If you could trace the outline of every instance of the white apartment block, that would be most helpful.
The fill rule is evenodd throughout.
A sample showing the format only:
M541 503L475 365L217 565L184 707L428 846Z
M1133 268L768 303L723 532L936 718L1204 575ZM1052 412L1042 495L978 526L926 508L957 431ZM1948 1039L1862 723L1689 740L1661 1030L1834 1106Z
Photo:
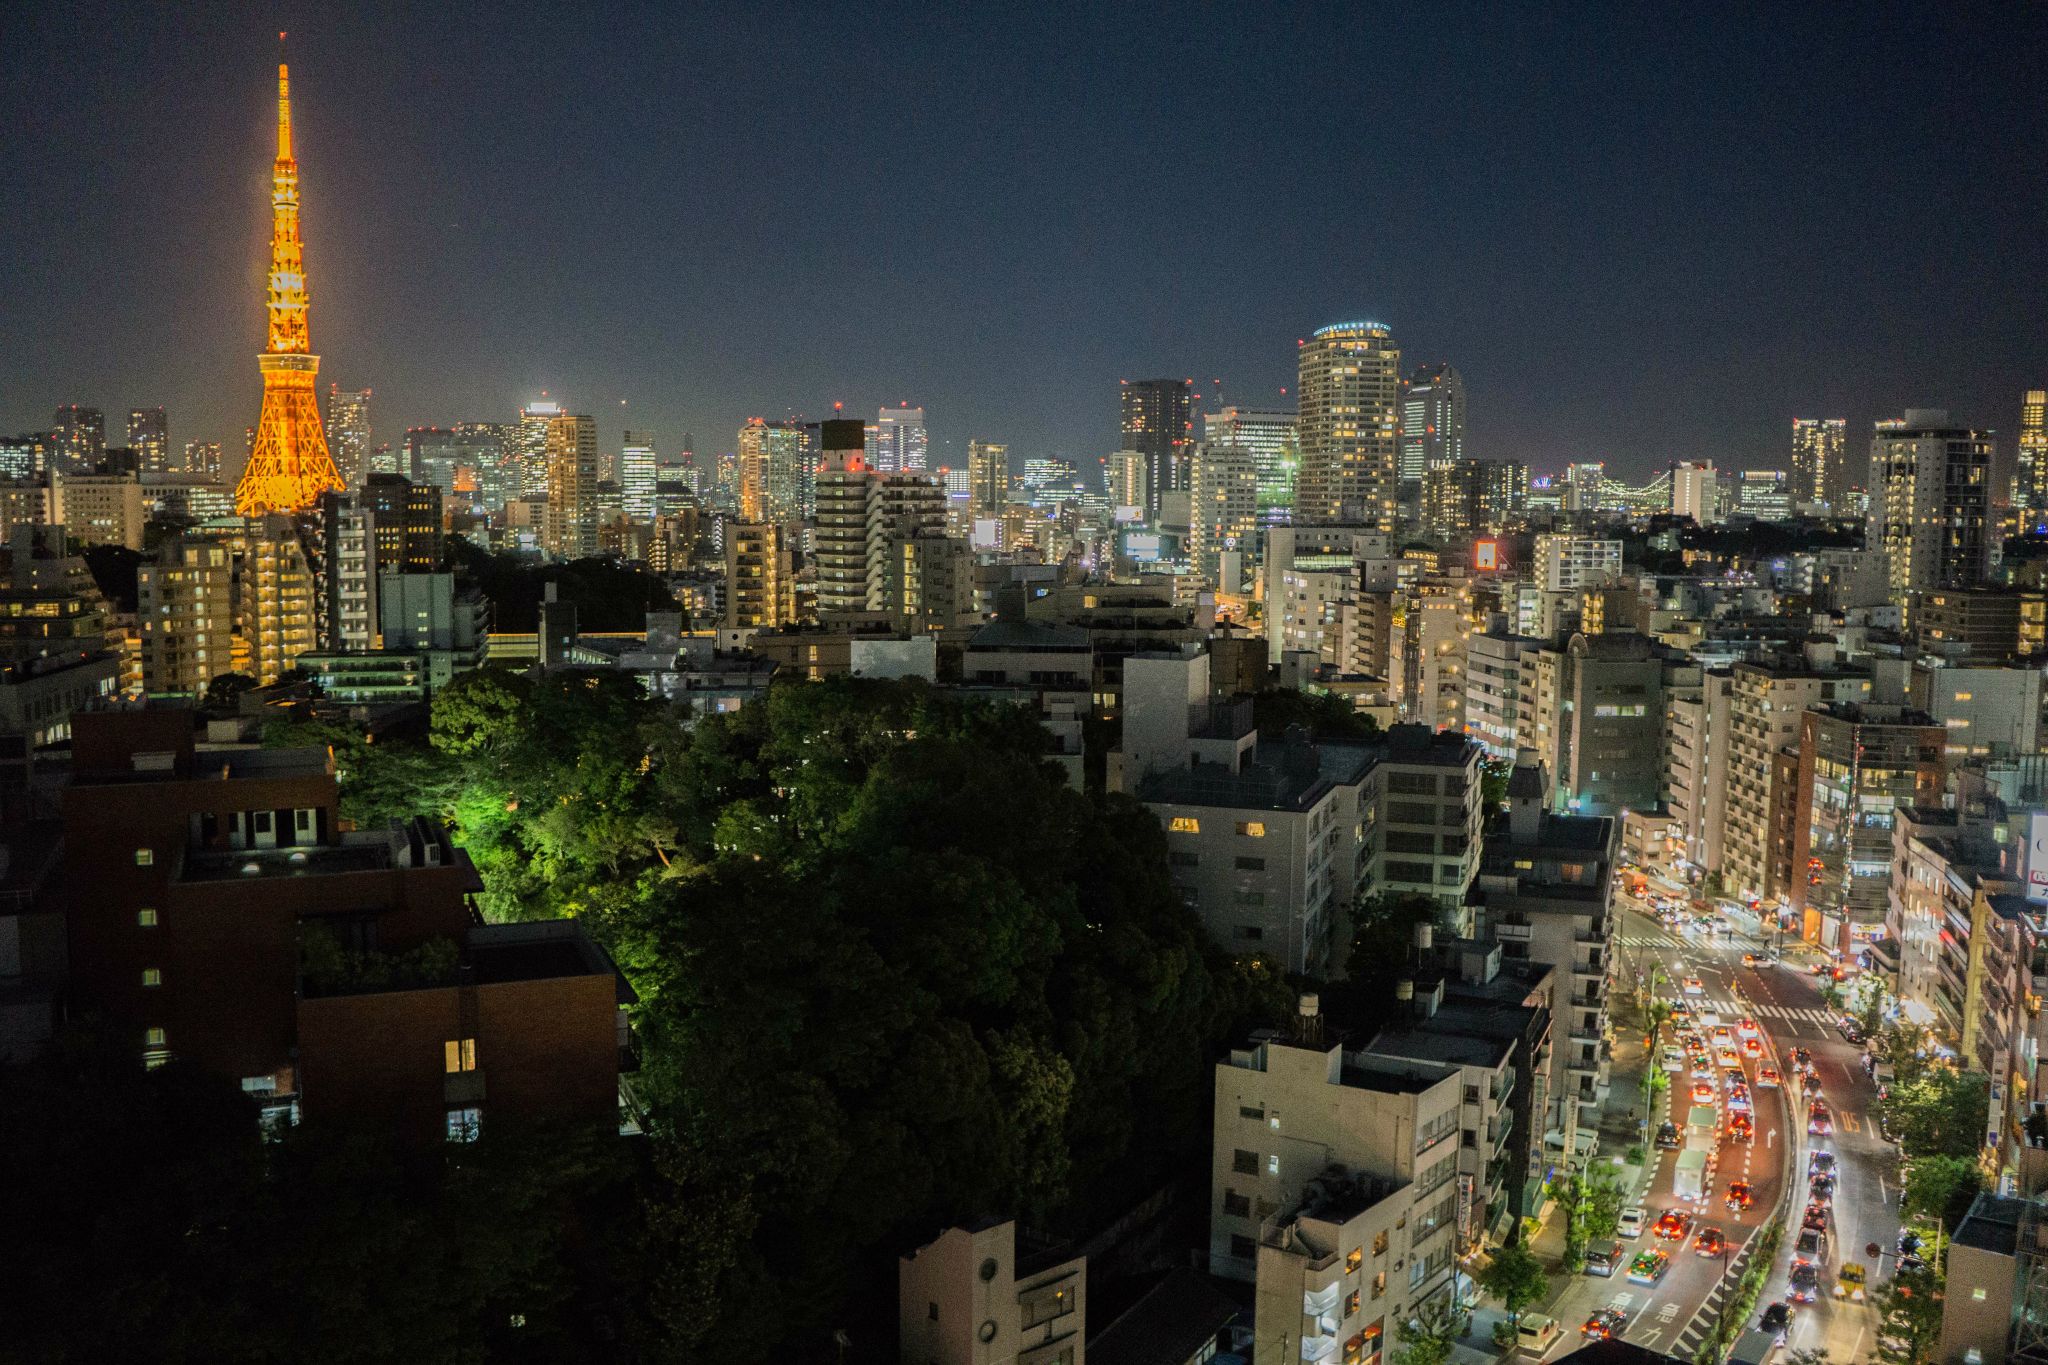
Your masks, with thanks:
M1534 537L1533 558L1538 583L1544 592L1576 593L1589 588L1607 586L1620 578L1622 567L1622 541L1573 534L1547 533Z
M1744 662L1733 665L1730 701L1729 751L1724 798L1726 806L1723 870L1725 884L1732 895L1763 897L1779 895L1785 888L1773 886L1770 871L1770 820L1775 801L1774 757L1799 741L1802 715L1808 707L1831 702L1865 702L1871 698L1870 678L1804 662Z
M1431 731L1416 725L1396 725L1387 732L1378 772L1379 806L1366 812L1378 854L1370 889L1376 893L1429 895L1445 909L1445 927L1459 938L1470 935L1470 921L1464 904L1479 866L1483 812L1480 745L1453 731Z
M1679 829L1687 860L1709 873L1722 867L1725 829L1732 675L1725 670L1704 671L1700 686L1681 689L1667 698L1664 767L1665 796L1671 823Z
M1464 732L1482 747L1489 758L1512 761L1519 748L1529 746L1534 718L1533 656L1544 648L1543 640L1496 630L1473 633L1466 642Z
M1020 1253L1013 1222L991 1220L945 1230L932 1242L899 1259L899 1359L903 1365L1085 1365L1086 1261L1054 1250Z

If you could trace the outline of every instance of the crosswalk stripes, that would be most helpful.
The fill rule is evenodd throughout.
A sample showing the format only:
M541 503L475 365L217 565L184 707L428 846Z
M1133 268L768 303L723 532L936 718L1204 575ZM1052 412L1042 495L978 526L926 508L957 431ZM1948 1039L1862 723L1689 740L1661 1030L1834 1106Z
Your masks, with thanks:
M1755 1002L1699 997L1687 997L1690 1004L1700 1010L1713 1012L1721 1017L1723 1023L1743 1017L1803 1022L1826 1026L1832 1025L1837 1017L1824 1008L1779 1005L1773 1002Z

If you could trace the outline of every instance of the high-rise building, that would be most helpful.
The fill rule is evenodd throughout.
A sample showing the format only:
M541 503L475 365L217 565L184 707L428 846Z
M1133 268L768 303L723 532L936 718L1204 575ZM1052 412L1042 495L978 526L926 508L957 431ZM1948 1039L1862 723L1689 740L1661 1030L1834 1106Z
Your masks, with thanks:
M170 454L166 410L161 406L129 410L127 421L127 444L135 453L140 472L158 474L169 472Z
M1953 426L1945 409L1917 409L1877 423L1872 446L1872 525L1869 540L1885 552L1892 598L1910 609L1910 595L1942 586L1969 586L1985 580L1991 547L1990 482L1993 443L1988 433Z
M264 383L264 396L249 459L236 488L236 511L245 516L301 512L314 507L321 492L341 490L344 486L328 450L315 390L319 358L310 352L307 291L300 227L300 196L293 144L287 68L281 62L278 69L278 148L273 170L273 224L268 301L268 348L258 360Z
M657 458L651 433L626 431L618 462L622 509L627 517L640 521L651 521L657 510Z
M880 408L874 430L874 448L871 468L882 474L922 472L927 468L927 439L924 408L906 407Z
M362 487L362 502L371 514L375 545L376 572L432 572L440 568L443 531L443 503L440 489L432 484L416 483L402 475L380 472L369 474Z
M1450 364L1440 362L1418 368L1407 379L1401 401L1401 430L1399 446L1398 473L1404 497L1418 496L1427 471L1464 458L1465 394L1462 378Z
M55 447L51 433L34 432L11 436L0 436L0 479L26 479L40 476L51 470L55 461Z
M1672 466L1670 473L1671 512L1676 516L1688 517L1701 526L1717 523L1720 519L1717 476L1712 461L1702 462L1680 462Z
M1794 497L1788 477L1783 471L1754 469L1741 471L1736 491L1736 511L1760 521L1788 521L1794 514Z
M192 441L185 444L181 473L198 478L219 480L223 473L223 447L219 441L207 442Z
M1395 519L1400 352L1385 324L1355 320L1322 327L1298 348L1301 463L1294 521L1298 524L1357 524L1391 531Z
M1112 507L1138 509L1141 513L1148 503L1150 484L1150 457L1141 451L1123 450L1112 453L1107 459L1105 475L1108 495Z
M155 560L142 563L137 570L143 688L148 695L201 696L214 676L234 671L236 636L233 557L229 546L214 540L188 539L166 543Z
M53 468L62 472L83 473L94 470L106 452L104 416L100 409L73 404L56 409L50 443L54 454Z
M968 480L970 515L975 518L991 518L999 515L1008 502L1010 477L1007 444L971 439L968 448Z
M1792 497L1795 505L1817 504L1832 507L1840 498L1845 482L1846 419L1794 418L1792 424Z
M813 546L817 569L817 604L821 618L866 612L868 596L869 531L869 481L864 424L856 420L834 419L821 422L821 463L816 477L817 507Z
M805 454L808 443L805 425L795 421L771 421L751 417L737 434L738 506L744 520L790 522L801 518L807 487L813 486L805 468Z
M327 426L337 470L344 482L351 486L356 485L368 471L371 446L370 406L372 390L343 391L334 383L328 395Z
M57 474L51 478L52 519L68 528L71 535L88 545L118 545L134 550L142 549L145 514L140 480L135 474Z
M366 652L377 648L379 614L376 518L366 491L323 494L321 501L320 550L314 565L319 609L319 648L324 651Z
M517 461L520 471L518 496L545 495L548 491L547 459L549 425L563 412L558 402L542 400L529 403L521 407L515 438Z
M445 497L454 498L460 489L465 500L474 498L488 472L496 470L505 458L503 430L491 423L457 423L449 427L417 427L407 429L407 464L411 478L436 487Z
M1526 467L1518 462L1462 460L1430 468L1424 475L1423 521L1428 535L1450 547L1463 548L1475 537L1500 534L1525 505L1528 478Z
M2017 444L2017 463L2012 502L2021 511L2020 526L2022 534L2048 530L2048 390L2034 389L2024 392Z
M1192 390L1189 380L1148 379L1121 382L1121 449L1137 451L1145 456L1147 475L1145 520L1157 522L1163 494L1187 489L1186 458L1190 448Z
M741 630L778 629L796 624L793 559L786 526L773 522L733 522L725 527L725 628Z
M1195 447L1190 494L1190 560L1198 576L1226 592L1235 593L1243 588L1242 580L1257 523L1259 484L1255 455L1248 447L1202 442ZM1232 562L1236 571L1225 572Z
M292 517L275 514L250 520L237 582L236 625L246 644L249 671L263 687L271 685L297 664L300 655L317 649L321 613L313 570L298 526Z
M598 549L597 437L595 419L585 415L559 414L549 421L547 433L547 470L548 496L540 542L544 552L559 560L570 560L594 556Z
M1250 451L1257 471L1259 518L1265 524L1284 524L1292 518L1300 456L1299 417L1294 411L1227 406L1204 416L1204 441L1213 446L1232 446Z

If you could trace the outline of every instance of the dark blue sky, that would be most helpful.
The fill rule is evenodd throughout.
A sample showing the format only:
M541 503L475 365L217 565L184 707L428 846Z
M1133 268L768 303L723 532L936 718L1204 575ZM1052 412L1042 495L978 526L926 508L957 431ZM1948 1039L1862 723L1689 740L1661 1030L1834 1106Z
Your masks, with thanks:
M380 440L407 424L507 416L542 387L600 418L606 445L627 425L722 450L744 416L922 401L941 456L975 436L1009 440L1016 454L1098 455L1114 445L1118 377L1223 377L1227 400L1264 401L1292 383L1294 340L1325 321L1364 315L1388 321L1410 360L1450 359L1468 379L1472 453L1550 465L1596 457L1638 473L1674 457L1777 464L1792 414L1871 416L1936 401L2010 439L2023 386L2048 383L2048 56L2041 7L1322 6L1165 8L1012 6L23 5L0 22L1 430L43 426L58 402L169 405L173 439L233 439L258 410L275 28L291 36L314 345L327 380L374 387Z

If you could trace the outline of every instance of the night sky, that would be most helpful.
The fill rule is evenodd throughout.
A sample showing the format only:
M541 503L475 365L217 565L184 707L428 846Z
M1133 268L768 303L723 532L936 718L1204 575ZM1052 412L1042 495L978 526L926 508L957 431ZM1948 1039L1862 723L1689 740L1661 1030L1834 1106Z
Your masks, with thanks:
M2022 389L2048 380L2048 7L1620 6L1039 7L244 5L23 5L0 19L1 431L46 427L57 403L169 406L172 439L238 439L258 411L277 28L289 28L315 347L326 383L373 387L379 441L411 424L507 418L543 389L598 417L605 447L627 426L719 451L743 417L924 403L937 460L961 458L968 437L1010 440L1014 455L1098 456L1115 446L1119 377L1194 376L1205 396L1265 403L1293 384L1294 342L1322 323L1365 315L1390 324L1409 364L1447 358L1469 384L1471 454L1552 466L1593 457L1636 475L1677 457L1780 466L1790 416L1849 416L1857 461L1872 416L1937 403L2011 441Z

